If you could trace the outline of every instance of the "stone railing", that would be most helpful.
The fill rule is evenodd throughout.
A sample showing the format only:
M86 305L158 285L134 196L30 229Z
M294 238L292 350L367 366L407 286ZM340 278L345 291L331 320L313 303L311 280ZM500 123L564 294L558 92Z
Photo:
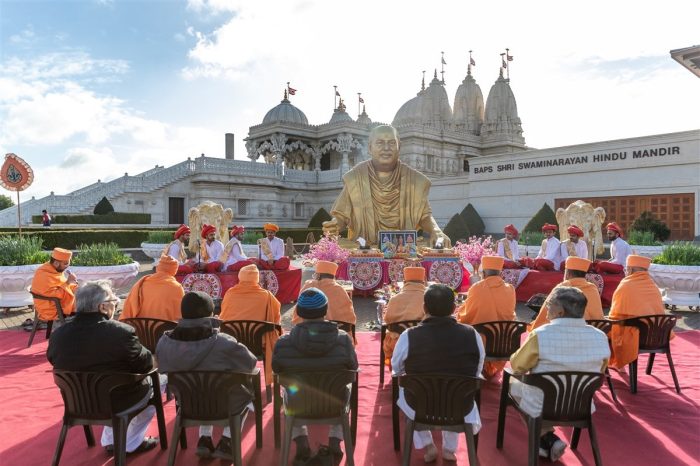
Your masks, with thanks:
M340 169L333 169L335 170L319 171L318 183L323 183L338 182L342 180L341 173Z

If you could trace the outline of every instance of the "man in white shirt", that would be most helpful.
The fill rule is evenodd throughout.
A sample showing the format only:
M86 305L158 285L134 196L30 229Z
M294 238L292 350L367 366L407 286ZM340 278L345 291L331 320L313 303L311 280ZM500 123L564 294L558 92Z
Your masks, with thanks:
M588 259L588 249L587 244L583 239L584 233L582 229L575 225L571 225L566 229L569 235L569 239L562 241L560 247L560 255L561 261L560 270L565 269L564 265L566 258L570 256Z
M290 267L290 262L289 258L285 256L285 250L284 241L275 235L280 230L276 224L268 223L263 226L267 238L258 239L260 257L258 260L258 265L261 269L268 270L286 270Z
M608 239L610 240L610 252L611 258L607 261L596 261L595 268L598 273L619 274L623 274L627 258L632 252L628 243L622 239L623 231L621 227L613 221L606 226Z
M178 267L177 274L186 274L193 273L195 269L193 260L187 260L186 245L190 238L190 228L186 225L182 224L174 234L174 240L165 247L163 253L171 257L178 262L179 266Z
M222 242L216 239L216 226L205 224L202 226L201 237L205 241L200 243L200 249L196 257L200 271L207 273L214 273L219 272L223 264L218 260L224 252L224 246Z
M545 238L542 243L539 253L534 262L534 269L541 271L548 271L559 270L561 261L560 256L560 241L554 236L557 229L556 225L545 223L542 228Z
M223 262L223 270L227 271L234 272L247 265L254 264L254 259L249 259L243 251L242 244L242 240L245 233L245 227L233 225L230 234L230 239L218 261Z
M521 268L519 261L520 257L517 240L518 231L512 224L509 224L504 227L505 238L498 241L497 251L497 255L504 258L504 263L503 268L508 269L517 269Z

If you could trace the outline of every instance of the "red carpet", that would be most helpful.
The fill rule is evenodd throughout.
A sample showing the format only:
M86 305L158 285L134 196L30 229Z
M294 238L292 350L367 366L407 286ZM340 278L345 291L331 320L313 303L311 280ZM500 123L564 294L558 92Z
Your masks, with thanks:
M606 385L596 397L597 412L594 416L604 463L608 465L677 465L700 464L699 365L700 331L678 332L671 344L682 393L676 395L665 358L658 356L652 376L646 376L640 366L639 393L630 395L626 379L612 371L620 405L614 405ZM31 348L25 349L28 333L16 331L0 331L0 395L3 405L0 417L0 465L50 465L59 432L63 407L59 392L53 384L49 365L44 356L47 344L41 336ZM400 453L394 452L391 438L390 385L378 390L378 333L358 333L358 348L361 367L358 439L355 457L357 465L400 465ZM495 448L495 439L499 385L487 383L482 390L482 416L484 427L481 432L478 452L481 463L487 465L527 465L526 428L513 412L509 410L504 449L500 451ZM255 450L252 415L246 421L243 444L244 464L264 466L278 465L279 450L274 450L271 405L264 407L264 445L262 450ZM70 429L61 463L68 466L114 464L101 447L87 448L82 429ZM584 431L577 452L567 451L560 463L570 465L593 464L588 437ZM166 465L168 452L157 449L128 459L130 465ZM178 453L178 465L198 464L195 454L196 432L194 428L188 430L189 449ZM312 445L326 443L324 426L312 426ZM174 402L165 405L169 438L174 414ZM465 439L460 439L459 465L467 465ZM414 451L412 465L423 465L422 454ZM568 440L572 430L566 429L559 433ZM217 460L205 460L201 464L225 464ZM158 434L154 423L149 434ZM221 433L215 428L215 441ZM100 427L95 432L99 443Z

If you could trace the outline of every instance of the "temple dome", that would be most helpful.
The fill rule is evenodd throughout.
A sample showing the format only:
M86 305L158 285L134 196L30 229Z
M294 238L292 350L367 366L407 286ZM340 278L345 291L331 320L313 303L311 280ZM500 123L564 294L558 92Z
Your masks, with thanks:
M397 112L392 123L394 126L415 124L421 124L421 100L425 90L421 90L415 97L403 104Z
M363 104L363 109L362 113L358 116L357 122L361 124L367 125L371 125L372 121L366 112L365 107Z
M355 122L352 118L346 111L346 106L341 98L338 106L334 111L332 116L328 124L337 124L347 122Z
M485 125L492 125L499 121L506 122L510 125L521 126L521 121L518 116L516 100L508 82L503 76L502 69L499 77L491 88L487 100L485 110Z
M452 110L450 106L448 97L443 83L437 79L436 74L428 87L423 89L412 99L406 102L397 112L392 124L396 126L404 125L419 124L436 127L440 127L452 124Z
M296 123L308 125L308 120L305 114L298 108L290 103L287 96L287 92L285 91L284 97L280 104L269 110L263 119L262 124L270 124L278 122Z
M471 68L468 73L456 91L454 103L454 112L453 121L457 128L464 130L472 134L478 135L484 120L484 101L482 91L471 74Z

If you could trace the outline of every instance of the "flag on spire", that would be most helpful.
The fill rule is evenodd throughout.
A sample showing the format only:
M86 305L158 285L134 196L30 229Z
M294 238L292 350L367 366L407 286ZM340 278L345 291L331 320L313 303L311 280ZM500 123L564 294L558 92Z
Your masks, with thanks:
M360 103L364 103L364 99L360 96L359 97L359 101Z
M470 57L470 64L471 66L475 66L476 64L474 59Z
M335 95L338 96L340 96L340 94L337 90L337 88L335 91Z
M441 63L442 65L446 65L447 64L444 58L444 57L445 56L441 57Z
M508 54L507 55L507 61L513 61L513 56Z
M288 91L289 95L295 95L297 91L296 89L289 87L288 86Z

